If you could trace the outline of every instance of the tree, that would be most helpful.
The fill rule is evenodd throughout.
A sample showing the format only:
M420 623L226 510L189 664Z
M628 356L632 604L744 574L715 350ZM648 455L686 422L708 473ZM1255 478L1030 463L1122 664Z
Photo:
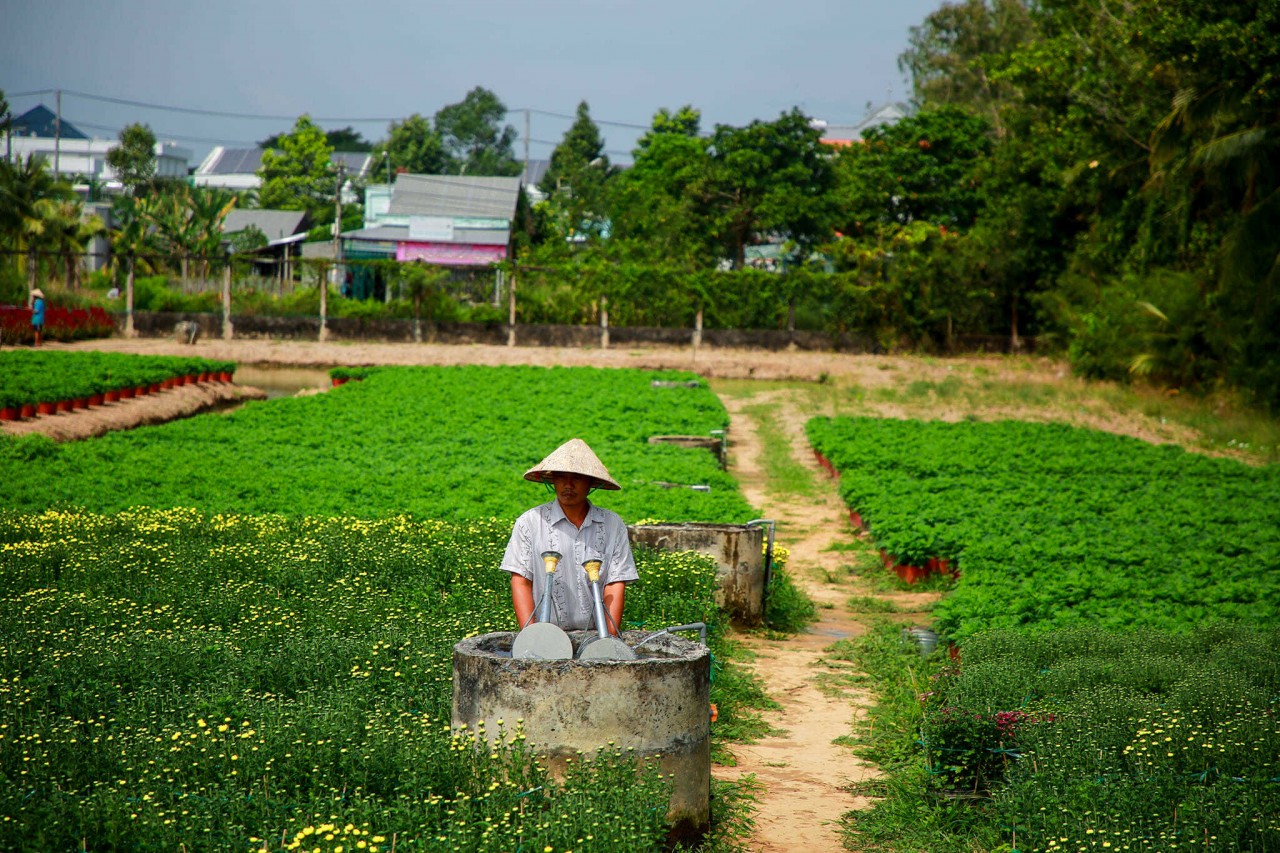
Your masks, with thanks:
M156 176L156 138L149 126L135 123L124 127L119 133L119 144L108 151L106 159L128 194L135 195L139 189L150 185Z
M770 122L756 121L741 129L719 124L710 141L708 179L705 189L711 234L736 270L743 266L745 247L765 238L778 238L792 244L798 255L805 258L814 246L830 238L833 207L830 193L835 181L828 150L820 142L820 134L797 108Z
M448 276L447 271L438 267L432 267L419 262L400 265L400 272L413 304L413 336L415 342L422 342L421 316L423 308L427 308L427 318L429 329L429 337L434 337L434 318L442 296L441 286Z
M435 127L451 160L450 171L456 174L499 176L515 176L520 174L522 167L513 154L513 145L518 133L511 125L501 126L508 110L496 94L482 87L476 87L469 92L463 101L442 108L435 114Z
M0 233L14 246L25 265L28 291L36 286L39 272L39 254L45 243L47 227L57 202L71 197L70 188L56 180L43 157L30 154L26 159L13 162L0 158Z
M612 173L599 130L590 117L588 104L584 101L578 105L576 120L552 153L548 169L541 184L541 190L547 197L547 206L552 209L551 219L562 224L556 231L562 237L599 234L606 227L605 186Z
M331 159L333 150L326 140L323 132L306 114L296 121L292 132L280 137L280 150L265 150L258 174L261 180L259 202L262 208L308 211L314 221L322 224L332 222L335 187L335 174Z
M86 242L105 231L105 225L97 215L85 217L83 204L77 200L62 200L54 203L46 220L50 248L60 256L63 265L64 287L68 290L78 290L80 269Z
M974 172L990 152L989 123L953 106L923 111L893 124L869 129L861 142L842 149L835 163L839 178L840 228L846 235L873 234L881 226L922 220L951 229L969 229L983 206Z
M440 136L431 125L430 121L416 113L401 122L393 122L388 129L388 139L378 144L375 149L375 162L381 162L379 158L384 154L388 155L391 168L414 174L444 174L451 171L451 161Z
M344 128L325 131L325 140L335 152L368 152L374 149L373 143L365 139L361 133L350 126ZM271 135L257 143L258 148L263 150L278 149L285 134L276 133Z
M911 76L916 103L921 106L959 105L988 119L999 138L1005 132L1003 112L1017 97L1017 90L1008 79L1001 79L998 72L998 58L1015 50L1033 37L1034 29L1031 13L1024 0L967 0L957 3L945 3L920 25L910 28L909 47L898 59L899 68Z
M651 128L638 142L632 167L620 173L611 184L611 248L639 260L691 269L707 266L715 251L706 222L705 197L708 162L708 141L699 135L700 113L687 104L678 111L676 121L668 110L662 109L654 117Z

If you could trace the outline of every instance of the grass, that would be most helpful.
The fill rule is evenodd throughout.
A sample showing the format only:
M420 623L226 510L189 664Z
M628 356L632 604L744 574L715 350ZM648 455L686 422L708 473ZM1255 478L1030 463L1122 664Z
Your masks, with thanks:
M816 493L816 484L812 472L796 460L791 451L791 443L781 425L779 412L782 403L757 403L747 407L743 410L756 424L757 435L763 447L761 461L765 470L770 493L782 499L801 498L812 498Z

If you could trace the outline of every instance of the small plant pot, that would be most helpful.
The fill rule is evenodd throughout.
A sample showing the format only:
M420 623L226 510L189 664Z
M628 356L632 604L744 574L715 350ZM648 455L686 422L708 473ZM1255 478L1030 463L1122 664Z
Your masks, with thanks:
M16 421L20 419L20 407L16 406L11 406L9 407L0 407L0 421Z
M219 377L221 382L229 384L233 382L233 374L228 371L221 371Z
M855 529L860 531L865 530L866 526L864 521L859 512L851 509L849 512L850 521Z
M57 401L55 404L55 411L59 413L67 413L72 412L73 404L71 399Z
M148 385L140 385L135 388L135 396L138 397L145 396L150 393Z
M171 389L175 386L175 382L174 378L170 377L163 380L160 384L162 390L167 390Z
M73 410L87 409L89 404L88 397L82 397L76 398L72 401L72 406Z
M350 380L348 378L340 377L332 377L332 387L337 387L342 385L348 382Z
M89 407L101 406L104 401L104 395L101 393L94 393L87 398L87 403Z
M198 375L198 381L202 383L210 381L210 372L203 372Z
M894 566L894 571L900 579L909 584L915 584L927 578L929 574L927 570L916 566L901 564Z
M132 387L125 388L118 389L119 398L122 400L127 399L132 399L135 395L136 389Z
M114 403L120 401L120 392L117 390L109 390L104 393L103 397L105 403Z
M36 413L39 415L52 415L56 413L56 403L52 402L41 402L36 404Z
M196 384L198 381L198 376L193 374L194 375L188 375L184 377L184 384L189 385Z
M19 413L20 419L27 419L35 416L37 412L37 408L36 404L30 403L24 403L19 408Z
M158 383L153 383L148 386L148 393L158 393L161 389L161 384L157 382Z

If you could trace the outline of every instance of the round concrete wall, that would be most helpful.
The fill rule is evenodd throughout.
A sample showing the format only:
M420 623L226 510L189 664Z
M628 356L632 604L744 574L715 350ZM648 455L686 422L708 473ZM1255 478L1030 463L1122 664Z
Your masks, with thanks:
M765 564L763 552L764 528L757 526L720 524L684 523L675 524L631 525L629 529L631 542L663 550L688 550L709 555L717 561L719 583L715 601L737 622L747 626L760 625L764 616Z
M497 734L496 720L503 719L508 729L521 719L526 739L545 759L552 774L561 777L568 762L613 745L623 750L633 749L639 759L654 759L674 784L667 816L672 840L695 840L708 830L710 815L710 655L705 646L669 634L658 637L637 650L640 657L635 661L521 660L510 657L514 633L500 632L467 639L455 645L452 720L455 729L464 725L473 730L483 720L491 737ZM593 632L569 632L576 649L596 636ZM650 636L650 632L628 631L621 636L631 646Z

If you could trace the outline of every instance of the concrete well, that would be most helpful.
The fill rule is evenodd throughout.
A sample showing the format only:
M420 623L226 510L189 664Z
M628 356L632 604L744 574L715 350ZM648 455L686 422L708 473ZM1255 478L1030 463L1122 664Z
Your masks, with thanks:
M719 583L715 601L738 623L747 626L759 625L764 618L765 564L763 549L765 530L759 526L693 523L629 525L631 543L663 550L687 550L709 555L717 561Z
M673 635L663 635L642 646L635 661L522 660L510 658L514 633L497 632L463 640L454 646L452 723L456 729L466 724L473 732L482 720L490 737L497 736L496 720L503 719L508 730L521 719L526 739L546 761L551 774L561 778L569 761L588 757L603 748L633 749L638 759L653 759L674 784L667 815L672 840L693 840L706 833L710 818L710 654L705 646ZM625 631L621 636L630 646L651 635L646 631ZM569 632L576 649L596 636L595 632Z
M667 444L687 448L708 450L713 454L721 467L725 467L724 443L719 437L711 436L672 435L655 435L648 438L648 444Z

